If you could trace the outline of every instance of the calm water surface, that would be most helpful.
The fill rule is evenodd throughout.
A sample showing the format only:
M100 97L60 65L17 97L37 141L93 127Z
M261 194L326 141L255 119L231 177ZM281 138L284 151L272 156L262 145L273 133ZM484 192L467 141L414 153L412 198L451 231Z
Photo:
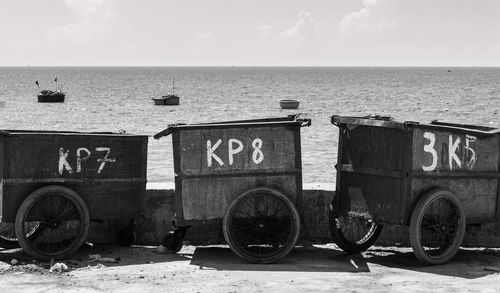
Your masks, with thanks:
M330 116L334 114L360 116L370 114L390 115L399 120L409 120L425 122L436 119L445 121L493 126L500 126L500 68L347 68L227 67L4 67L0 67L0 128L9 129L94 131L117 131L123 129L130 133L153 135L173 123L188 123L285 116L289 114L302 113L311 118L313 123L311 127L302 128L302 150L304 183L334 182L338 135L337 128L330 123ZM168 137L161 140L150 139L148 155L148 182L173 182L172 140ZM62 86L67 95L65 104L41 104L36 101L37 90L35 80L39 81L42 88L56 89ZM151 99L170 92L174 76L176 81L176 93L181 96L181 105L174 107L154 106ZM298 99L302 102L298 110L280 110L279 99ZM59 83L55 84L54 79L57 75Z

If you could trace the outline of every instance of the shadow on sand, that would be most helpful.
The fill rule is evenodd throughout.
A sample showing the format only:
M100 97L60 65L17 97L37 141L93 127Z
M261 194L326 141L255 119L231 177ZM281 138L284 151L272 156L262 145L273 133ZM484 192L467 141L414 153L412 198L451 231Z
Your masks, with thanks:
M189 261L191 265L198 266L201 270L241 271L326 272L339 272L368 273L376 266L381 266L390 269L399 269L469 279L479 278L500 272L500 250L479 248L473 249L462 248L451 261L443 265L431 266L424 265L417 260L410 248L376 246L361 254L347 254L333 245L321 246L308 245L298 246L289 254L278 262L270 264L254 264L246 262L233 253L226 245L222 245L202 247L187 246L177 254L157 253L157 247L151 246L140 246L124 247L95 245L97 246L85 246L69 259L57 261L65 263L71 270L91 266L103 265L107 267L158 264L177 261ZM27 255L23 253L21 249L12 249L8 250L0 248L0 261L8 265L0 264L5 271L16 267L10 265L15 258L20 265L36 265L41 268L50 269L51 262L37 262ZM93 260L89 257L93 254L98 254L106 258L114 258L119 261L115 263Z
M364 260L358 261L338 250L329 249L314 247L305 247L295 247L293 251L282 259L275 263L267 264L257 264L249 263L239 257L226 247L197 247L191 261L191 265L196 265L203 269L229 270L250 271L296 271L319 272L369 272L368 266Z
M362 255L357 256L363 258L369 263L395 268L420 272L469 279L479 278L500 272L500 253L489 253L487 249L477 248L470 249L464 248L460 249L452 260L445 264L430 266L420 263L410 249L404 252L389 248L377 247L369 250Z
M192 257L192 253L180 253L176 254L160 253L157 252L157 247L153 246L136 246L126 247L103 245L88 246L84 245L81 249L70 258L61 260L54 260L55 263L59 262L64 263L71 269L76 269L89 266L103 265L107 267L124 266L138 265L178 261L189 261ZM12 259L16 259L19 265L36 264L46 269L50 269L51 261L37 261L25 253L20 249L11 249L9 250L0 248L0 261L10 265L12 263ZM93 260L89 255L99 255L107 261L98 260ZM111 258L117 261L113 262L108 261Z
M443 265L429 266L423 264L418 261L410 249L375 247L362 254L353 254L349 255L338 249L334 249L309 246L296 247L289 255L276 263L270 264L254 264L248 263L236 256L228 247L197 247L191 261L191 265L196 265L204 269L251 271L293 271L316 272L370 272L370 267L377 265L386 267L468 279L475 279L500 272L500 254L488 254L482 249L461 249L451 261Z

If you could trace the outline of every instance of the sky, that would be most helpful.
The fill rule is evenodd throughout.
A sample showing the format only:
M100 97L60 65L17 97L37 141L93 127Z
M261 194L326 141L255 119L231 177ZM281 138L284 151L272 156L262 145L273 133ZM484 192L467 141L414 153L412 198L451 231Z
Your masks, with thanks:
M176 0L0 0L0 66L500 66L500 0L494 0Z

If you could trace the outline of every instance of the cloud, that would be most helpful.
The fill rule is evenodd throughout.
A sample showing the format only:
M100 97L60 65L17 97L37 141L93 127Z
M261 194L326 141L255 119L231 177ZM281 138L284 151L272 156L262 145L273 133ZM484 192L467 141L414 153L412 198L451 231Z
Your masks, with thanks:
M254 40L251 40L249 43L252 45L261 46L267 43L274 43L279 37L280 36L276 33L276 29L274 26L270 25L265 25L258 28L259 30L259 38Z
M374 12L379 5L384 2L388 2L390 0L362 0L362 7L359 11L352 12L347 15L343 17L339 24L339 32L341 38L345 38L357 32L362 31L372 31L376 29L381 30L392 30L396 26L395 22L382 19L377 21Z
M68 39L76 43L85 43L91 40L90 34L89 34L93 27L86 23L81 23L79 24L70 24L66 26L60 27L56 27L46 34L46 38L50 41L56 41Z
M216 40L212 33L210 32L203 32L205 33L201 33L196 36L196 39L198 43L203 43L212 42Z
M91 20L102 20L109 19L112 15L108 5L106 5L110 3L105 0L64 0L66 7L76 16L83 22Z
M284 31L280 34L280 37L286 39L293 40L299 43L314 38L314 32L316 25L316 23L309 12L303 11L299 13L299 19L297 23L291 28Z
M64 26L56 27L51 30L46 34L46 38L50 41L64 41L69 40L78 43L85 43L91 41L94 34L98 33L107 22L114 17L109 0L64 0L63 2L66 7L72 14L76 20L76 22Z
M260 28L260 37L262 40L266 40L275 38L275 27L271 25L265 25Z

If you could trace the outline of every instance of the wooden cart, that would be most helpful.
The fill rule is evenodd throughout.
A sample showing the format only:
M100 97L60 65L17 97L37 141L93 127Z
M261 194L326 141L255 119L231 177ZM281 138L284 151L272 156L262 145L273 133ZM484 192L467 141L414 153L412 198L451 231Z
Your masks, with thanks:
M250 262L266 263L277 261L290 252L299 238L300 222L299 214L302 197L302 183L300 127L311 124L309 119L301 119L295 115L290 117L184 125L172 125L153 137L158 138L172 134L175 176L176 216L173 223L176 228L175 233L167 236L163 243L172 251L179 251L182 246L182 239L188 226L222 221L224 237L230 247L237 255Z
M146 180L147 136L130 135L123 133L93 133L8 130L0 132L0 246L10 248L20 245L25 252L38 259L64 258L75 252L81 245L87 236L90 220L124 219L128 222L142 214Z
M500 218L499 199L499 178L500 130L487 127L446 123L434 121L429 124L393 121L390 117L354 117L332 116L331 122L339 128L339 137L336 192L331 205L330 226L331 234L340 248L351 253L365 250L375 242L384 223L409 226L410 242L417 259L428 264L440 264L449 261L456 253L462 241L467 224L477 224L496 221Z

